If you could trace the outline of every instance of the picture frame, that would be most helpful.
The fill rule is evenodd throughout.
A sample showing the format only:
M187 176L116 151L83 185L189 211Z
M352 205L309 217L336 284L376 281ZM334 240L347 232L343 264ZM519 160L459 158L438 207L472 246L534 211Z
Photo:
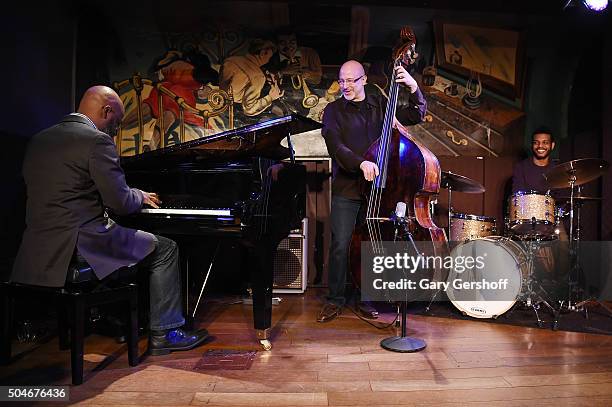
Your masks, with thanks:
M435 20L434 25L437 64L440 69L467 79L476 72L480 78L483 89L489 90L514 102L518 102L522 105L525 74L525 38L524 31L512 29L493 27L482 25L471 25L447 21Z

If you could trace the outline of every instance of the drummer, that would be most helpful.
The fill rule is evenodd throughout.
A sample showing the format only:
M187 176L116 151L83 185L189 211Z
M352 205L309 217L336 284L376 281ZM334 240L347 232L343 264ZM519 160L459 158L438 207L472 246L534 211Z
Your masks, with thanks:
M536 191L542 193L546 193L549 188L544 175L551 167L550 153L555 149L555 140L551 130L546 127L538 127L532 134L532 147L531 145L532 156L515 164L513 171L512 186L512 192L523 191Z
M515 193L519 191L533 191L543 194L549 193L554 198L558 197L560 190L551 191L544 174L552 168L550 155L555 147L555 140L551 130L548 127L542 126L536 129L532 134L532 157L527 158L515 164L513 171L512 184L512 192ZM567 235L562 224L560 224L556 232L562 240L567 240ZM561 204L557 201L557 205Z
M512 186L512 192L515 193L519 191L533 191L544 194L549 192L554 197L556 191L551 191L544 176L545 173L552 168L550 155L555 147L555 139L553 133L548 127L543 126L537 128L532 134L532 147L531 145L532 156L515 164L513 171ZM543 248L540 257L542 262L547 264L542 264L544 270L552 271L552 269L557 269L556 275L564 275L567 269L567 245L560 245L555 251L551 251L550 248ZM568 235L565 227L561 221L556 225L555 232L561 242L568 242ZM554 258L557 259L555 267Z

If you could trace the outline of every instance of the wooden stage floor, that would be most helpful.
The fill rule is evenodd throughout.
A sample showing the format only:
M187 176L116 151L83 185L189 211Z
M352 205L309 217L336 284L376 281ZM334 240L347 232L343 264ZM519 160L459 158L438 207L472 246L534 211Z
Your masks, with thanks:
M208 328L214 340L195 350L157 357L143 357L140 364L132 369L128 366L126 349L112 338L90 334L85 345L85 383L70 389L70 403L76 405L185 406L189 405L228 406L435 406L473 405L488 406L612 406L612 336L571 332L426 316L409 316L408 335L424 339L428 346L423 352L402 354L380 349L379 340L397 334L394 327L378 330L360 320L348 310L337 320L324 324L314 322L320 306L320 291L310 290L304 295L283 295L283 301L273 309L273 350L262 351L251 328L251 306L239 304L230 305L231 300L205 303L198 317L197 326ZM21 353L12 364L1 368L0 379L1 384L70 384L69 351L59 351L56 337L47 342L29 349L24 344L15 344L14 353ZM222 362L203 365L202 361L228 352L229 367L219 367ZM393 320L393 315L384 314L378 322ZM140 342L141 353L147 348L144 336ZM234 363L239 357L252 363Z

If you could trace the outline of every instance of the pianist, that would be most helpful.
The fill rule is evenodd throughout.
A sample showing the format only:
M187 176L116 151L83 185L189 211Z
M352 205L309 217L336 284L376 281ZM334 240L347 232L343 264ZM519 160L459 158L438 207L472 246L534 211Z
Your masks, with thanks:
M132 213L147 205L157 208L160 202L156 194L127 187L112 138L116 134L124 113L123 102L113 90L104 86L94 86L86 91L80 103L78 111L63 118L60 123L38 133L31 139L24 158L23 173L27 189L26 228L11 276L11 281L40 286L59 287L65 284L71 260L77 255L89 263L99 280L108 278L121 268L138 265L139 272L147 272L150 280L150 330L149 349L152 356L195 348L207 338L206 330L189 332L180 328L185 323L181 308L178 250L175 241L138 230L124 228L113 222L106 214L105 206L120 215Z

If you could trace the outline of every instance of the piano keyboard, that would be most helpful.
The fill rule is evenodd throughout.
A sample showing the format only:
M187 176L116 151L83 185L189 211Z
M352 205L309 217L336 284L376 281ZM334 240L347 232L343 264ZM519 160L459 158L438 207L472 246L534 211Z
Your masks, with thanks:
M227 208L205 209L169 208L161 208L157 209L151 208L145 208L141 209L141 213L147 214L170 215L184 215L207 216L231 216L231 210Z

